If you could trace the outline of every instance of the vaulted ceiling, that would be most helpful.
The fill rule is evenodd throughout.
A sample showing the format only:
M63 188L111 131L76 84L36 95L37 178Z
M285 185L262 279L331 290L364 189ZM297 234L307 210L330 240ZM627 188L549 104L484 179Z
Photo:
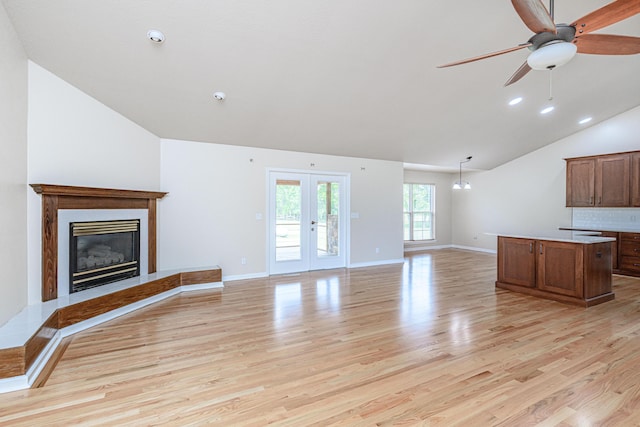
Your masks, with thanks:
M506 88L502 85L527 58L527 49L456 67L437 69L437 65L518 45L533 36L507 0L426 1L422 0L100 0L2 0L29 58L160 137L207 142L392 160L454 169L468 154L474 157L467 167L482 170L492 168L634 107L640 105L640 55L623 56L577 55L570 63L553 71L553 101L549 101L549 71L533 71L520 81ZM609 0L556 0L554 21L569 23L606 4ZM640 36L640 14L597 32ZM146 36L148 29L160 29L167 38L163 44L153 44ZM223 91L228 96L221 103L212 97L214 91ZM552 114L540 115L540 110L551 103L556 107ZM512 108L507 102L518 95L524 100ZM594 119L583 126L577 120L589 115Z

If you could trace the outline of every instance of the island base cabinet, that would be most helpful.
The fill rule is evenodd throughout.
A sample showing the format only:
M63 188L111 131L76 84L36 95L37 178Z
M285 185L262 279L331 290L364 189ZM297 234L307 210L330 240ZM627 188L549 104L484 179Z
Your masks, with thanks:
M516 285L532 288L536 287L536 259L534 251L535 240L511 238L499 238L498 243L499 247L498 252L498 281L509 283Z
M498 236L498 279L495 287L586 307L602 303L614 299L611 282L612 277L611 242L587 244L546 240L539 240Z
M583 268L583 253L581 246L572 243L549 241L538 241L536 244L538 253L537 262L537 288L541 290L579 298L583 298Z

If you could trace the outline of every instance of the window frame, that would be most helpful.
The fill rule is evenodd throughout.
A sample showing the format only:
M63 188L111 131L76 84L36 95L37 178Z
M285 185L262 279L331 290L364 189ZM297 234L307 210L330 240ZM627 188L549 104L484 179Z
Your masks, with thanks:
M409 182L403 182L403 242L419 242L432 241L436 240L436 184L429 183ZM430 187L429 191L430 199L430 210L426 211L414 211L414 186L426 186ZM425 214L431 218L431 236L428 238L416 239L414 233L414 221L416 214ZM408 211L404 211L405 203L405 189L408 185L409 190L408 199ZM409 217L409 240L405 239L406 221L407 214Z

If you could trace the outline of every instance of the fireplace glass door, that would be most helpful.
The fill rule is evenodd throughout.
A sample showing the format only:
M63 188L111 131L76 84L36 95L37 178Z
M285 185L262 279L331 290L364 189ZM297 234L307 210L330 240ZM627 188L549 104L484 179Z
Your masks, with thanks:
M70 224L70 293L76 292L98 286L132 277L139 276L140 272L139 258L140 242L140 220L133 220L102 221L86 222L74 222Z

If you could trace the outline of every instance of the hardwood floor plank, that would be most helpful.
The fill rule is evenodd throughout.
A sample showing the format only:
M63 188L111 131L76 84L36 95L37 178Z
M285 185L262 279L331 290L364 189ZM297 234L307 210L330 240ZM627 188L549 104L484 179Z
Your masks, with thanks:
M613 276L615 300L585 309L494 288L496 265L495 255L455 250L438 250L407 256L405 264L345 270L329 270L227 283L223 291L199 291L181 294L74 335L43 387L0 395L0 425L222 425L260 426L269 424L297 426L406 425L452 426L487 425L640 425L640 278Z

